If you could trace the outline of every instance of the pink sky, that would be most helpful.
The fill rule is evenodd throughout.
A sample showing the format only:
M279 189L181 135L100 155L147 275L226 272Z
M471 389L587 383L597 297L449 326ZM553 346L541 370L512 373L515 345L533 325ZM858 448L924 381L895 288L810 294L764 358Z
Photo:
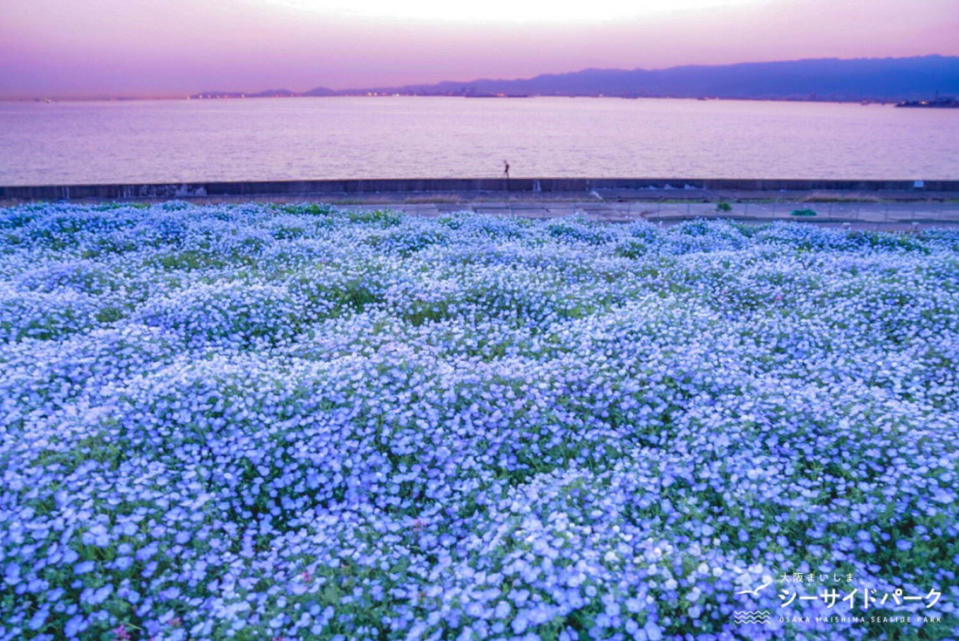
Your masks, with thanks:
M494 77L511 78L577 70L588 67L659 68L684 64L709 64L818 57L881 57L931 54L959 55L959 1L947 0L592 0L586 3L495 0L457 5L433 0L326 0L2 0L0 7L0 97L122 95L179 95L206 90L307 89L321 85L337 89Z

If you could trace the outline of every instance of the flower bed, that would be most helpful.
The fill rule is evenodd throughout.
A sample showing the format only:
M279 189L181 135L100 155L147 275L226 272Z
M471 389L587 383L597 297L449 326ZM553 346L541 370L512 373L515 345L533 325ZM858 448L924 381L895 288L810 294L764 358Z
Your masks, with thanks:
M2 442L0 638L77 639L824 639L937 639L956 634L959 551L959 387L959 233L930 231L901 235L835 231L791 222L755 227L700 221L662 228L645 223L602 225L575 218L540 222L461 214L429 219L310 206L200 205L172 202L154 206L38 204L0 210L0 338ZM820 597L832 590L860 597L845 601ZM744 609L769 615L743 621Z

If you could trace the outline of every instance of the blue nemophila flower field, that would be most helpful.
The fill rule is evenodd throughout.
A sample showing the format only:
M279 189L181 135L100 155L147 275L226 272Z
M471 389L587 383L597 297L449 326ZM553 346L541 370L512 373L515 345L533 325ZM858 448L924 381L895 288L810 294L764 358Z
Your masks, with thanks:
M38 204L0 210L0 463L0 639L517 639L942 639L955 637L959 597L959 232L898 234L836 231L798 223L743 227L726 222L606 225L575 218L538 222L460 214L433 219L305 205L194 205L172 202L153 206ZM768 610L766 623L738 623L735 611ZM860 597L832 604L817 595L831 589ZM878 598L863 608L862 589Z

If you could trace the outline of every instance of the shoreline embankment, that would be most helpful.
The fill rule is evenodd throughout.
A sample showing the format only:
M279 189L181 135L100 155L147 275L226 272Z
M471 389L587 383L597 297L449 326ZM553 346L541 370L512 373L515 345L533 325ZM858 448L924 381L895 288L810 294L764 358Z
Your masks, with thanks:
M832 180L585 178L477 178L423 179L380 179L217 182L17 186L0 187L0 204L45 201L111 201L148 202L178 199L199 203L255 201L283 203L320 202L360 209L392 209L417 215L434 216L458 211L540 218L580 214L590 219L617 222L641 219L668 224L694 218L724 218L747 222L791 220L821 224L852 225L857 228L899 229L917 226L959 227L959 181L865 180Z
M0 186L0 200L143 200L177 198L210 198L293 197L339 199L356 199L407 196L459 198L579 198L590 196L605 200L616 199L643 201L681 200L763 200L778 199L805 200L816 196L846 201L959 200L959 180L915 181L911 180L753 179L640 178L548 178L411 178L213 182Z

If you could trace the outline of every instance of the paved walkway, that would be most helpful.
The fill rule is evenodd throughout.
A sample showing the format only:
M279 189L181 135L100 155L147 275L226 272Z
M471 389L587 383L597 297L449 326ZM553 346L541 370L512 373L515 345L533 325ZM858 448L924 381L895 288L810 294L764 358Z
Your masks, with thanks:
M283 203L318 202L330 203L340 208L363 210L392 209L412 214L432 217L460 211L533 218L551 218L581 214L590 219L614 222L624 222L641 219L668 224L695 218L723 218L756 223L783 220L852 227L859 229L910 229L916 227L959 228L959 200L955 200L955 193L927 194L925 199L918 199L912 193L894 192L871 194L852 192L711 192L678 189L665 194L661 191L655 196L633 190L601 190L592 193L534 194L452 193L365 194L318 196L265 196L185 197L190 201L200 203L272 202ZM816 216L793 216L792 211L813 210ZM729 202L729 211L718 211L716 202ZM133 201L156 202L156 198L132 198ZM81 199L89 203L101 200Z
M940 202L922 201L902 203L890 202L840 202L820 203L798 202L754 202L730 203L730 211L718 211L716 203L686 202L617 202L596 199L585 201L528 201L524 200L456 202L408 202L342 203L340 207L366 210L391 209L424 216L437 216L458 211L468 211L497 215L510 215L533 218L548 218L581 214L590 219L614 222L626 222L638 219L667 223L698 218L722 218L752 222L783 220L839 225L848 224L861 228L909 228L913 226L959 227L959 202ZM816 216L796 216L791 213L798 210L813 210Z

